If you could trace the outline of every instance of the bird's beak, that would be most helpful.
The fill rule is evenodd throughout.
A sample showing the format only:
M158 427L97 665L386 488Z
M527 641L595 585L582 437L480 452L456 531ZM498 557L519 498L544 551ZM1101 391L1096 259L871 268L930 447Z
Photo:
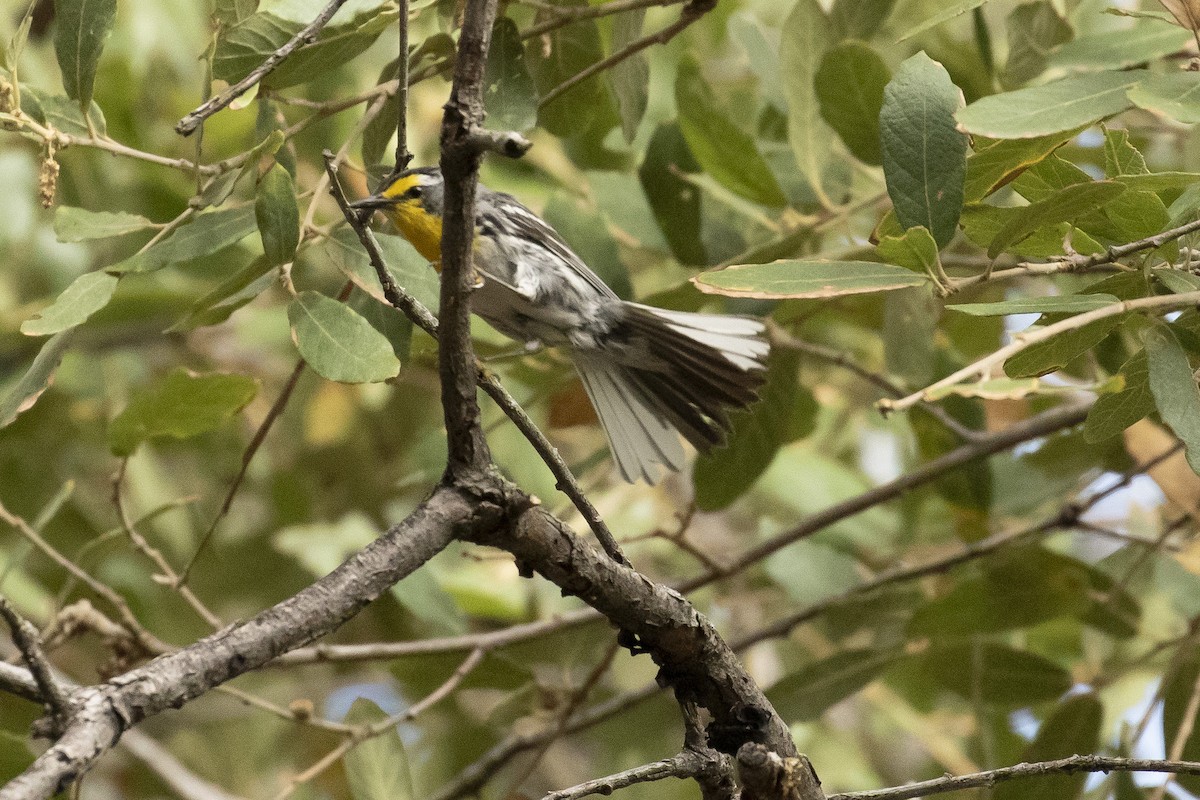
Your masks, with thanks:
M394 199L381 196L371 196L348 204L352 208L358 210L366 209L367 210L373 210L391 207L396 203Z

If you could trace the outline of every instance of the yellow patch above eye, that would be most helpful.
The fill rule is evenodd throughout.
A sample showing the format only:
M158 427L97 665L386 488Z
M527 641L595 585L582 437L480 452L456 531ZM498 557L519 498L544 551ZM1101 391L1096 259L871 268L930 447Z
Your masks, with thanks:
M404 175L400 177L389 186L382 192L382 196L389 198L393 198L401 196L410 189L419 184L421 177L418 173L408 175Z

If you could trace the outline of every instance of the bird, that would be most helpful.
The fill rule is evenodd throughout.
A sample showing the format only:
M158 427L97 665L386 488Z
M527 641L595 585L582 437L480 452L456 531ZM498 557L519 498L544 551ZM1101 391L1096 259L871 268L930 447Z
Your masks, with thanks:
M562 348L569 357L594 408L621 476L630 484L642 479L653 486L668 472L678 472L687 465L680 435L703 454L725 444L731 424L728 412L747 408L756 401L765 380L770 347L762 320L741 316L668 310L623 300L598 277L547 222L513 197L478 184L473 265L480 283L471 297L472 310L501 333L522 343ZM398 172L375 194L351 204L354 209L381 211L422 256L440 269L444 179L438 167L421 167Z

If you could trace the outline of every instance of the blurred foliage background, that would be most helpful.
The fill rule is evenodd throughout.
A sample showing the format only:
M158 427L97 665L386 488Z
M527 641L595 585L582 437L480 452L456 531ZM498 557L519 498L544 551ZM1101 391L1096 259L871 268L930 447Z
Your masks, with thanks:
M659 306L770 315L776 344L765 400L737 421L731 444L655 488L618 480L582 390L561 355L523 352L479 322L477 347L568 460L639 569L674 586L706 576L690 597L736 643L832 793L1085 752L1195 758L1200 566L1194 533L1200 322L1191 237L1176 232L1200 211L1200 87L1189 2L849 0L722 0L673 37L559 93L555 87L610 54L681 19L678 3L503 2L486 81L490 126L525 131L536 145L521 161L487 160L482 179L538 210L619 294ZM105 3L11 1L0 10L0 252L0 505L0 591L45 631L55 665L78 683L104 679L153 652L152 637L177 647L292 594L414 508L445 467L434 342L377 301L373 274L327 193L321 150L338 151L349 194L362 197L392 166L397 4L349 1L319 40L187 140L172 125L223 83L241 77L320 11L318 0L121 0L106 39L66 36ZM457 797L470 764L486 772L485 797L527 797L674 754L682 739L675 703L653 690L654 665L615 647L612 631L498 553L456 545L345 626L337 644L436 640L422 653L266 669L138 728L161 747L123 746L83 780L83 797L190 796L164 776L171 760L236 797ZM409 144L420 164L433 164L460 9L452 0L413 0L410 10ZM484 406L493 451L504 472L586 532L532 448L494 407ZM994 793L1134 798L1163 779L1113 775L1005 785ZM0 781L23 770L40 746L27 737L38 706L0 692ZM402 712L447 680L476 645L482 656L450 697L355 749L343 726ZM436 308L436 275L400 238L379 234L399 283ZM625 790L628 798L698 797L695 785L674 780ZM500 646L451 639L557 618ZM928 394L899 399L986 358L981 369Z

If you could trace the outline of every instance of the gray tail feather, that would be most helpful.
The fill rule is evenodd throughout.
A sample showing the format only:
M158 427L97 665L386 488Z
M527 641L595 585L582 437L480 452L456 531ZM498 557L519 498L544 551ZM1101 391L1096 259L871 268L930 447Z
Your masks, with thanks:
M602 425L621 474L630 483L642 478L652 485L660 476L661 467L677 472L685 462L679 434L703 453L723 444L729 427L728 410L746 407L755 401L764 380L769 345L763 337L764 323L750 318L668 311L627 302L623 318L602 348L572 353L575 364Z

